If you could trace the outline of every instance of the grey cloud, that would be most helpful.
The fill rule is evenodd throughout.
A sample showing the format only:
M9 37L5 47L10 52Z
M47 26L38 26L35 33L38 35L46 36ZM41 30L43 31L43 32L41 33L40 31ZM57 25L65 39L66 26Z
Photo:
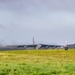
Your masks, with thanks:
M52 40L55 44L56 42L60 43L64 43L62 42L66 40L66 39L71 43L75 40L74 36L75 28L74 30L75 26L75 20L74 22L75 18L75 0L0 0L0 13L1 11L0 18L0 24L1 22L0 28L1 28L5 27L3 31L0 31L1 36L0 39L1 41L1 39L9 43L10 43L15 40L15 41L20 42L20 43L24 41L25 42L32 42L32 39L30 38L34 37L38 40L35 41L42 43L40 41L48 42L52 42Z
M31 10L35 9L36 12L36 9L40 10L38 9L43 10L56 11L58 10L63 11L61 10L70 11L75 11L75 3L74 5L75 1L75 0L0 0L0 7L6 8L14 11L28 11L28 9Z
M0 24L0 29L4 29L6 27L4 25Z

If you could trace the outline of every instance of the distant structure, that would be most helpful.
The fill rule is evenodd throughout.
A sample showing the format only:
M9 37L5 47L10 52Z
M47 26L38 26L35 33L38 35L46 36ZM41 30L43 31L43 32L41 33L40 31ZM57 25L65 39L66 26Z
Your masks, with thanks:
M35 41L33 36L33 45L35 45Z

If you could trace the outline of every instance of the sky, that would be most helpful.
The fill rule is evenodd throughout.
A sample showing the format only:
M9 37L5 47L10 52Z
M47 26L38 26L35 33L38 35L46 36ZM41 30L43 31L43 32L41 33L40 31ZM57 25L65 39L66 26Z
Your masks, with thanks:
M21 44L33 44L32 38L34 37L35 41L36 44L40 43L47 44L63 44L64 46L66 40L68 44L72 44L75 43L75 33L74 35L75 29L75 0L0 0L0 44L4 45Z

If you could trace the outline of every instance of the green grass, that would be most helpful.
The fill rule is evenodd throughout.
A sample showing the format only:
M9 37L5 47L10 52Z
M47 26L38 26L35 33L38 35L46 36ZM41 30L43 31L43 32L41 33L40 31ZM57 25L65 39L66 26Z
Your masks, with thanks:
M17 50L11 51L13 50L9 51L0 51L0 75L75 75L75 52L74 48L73 50L66 50L68 51L62 50L58 50L60 49L56 50L55 49L53 50Z

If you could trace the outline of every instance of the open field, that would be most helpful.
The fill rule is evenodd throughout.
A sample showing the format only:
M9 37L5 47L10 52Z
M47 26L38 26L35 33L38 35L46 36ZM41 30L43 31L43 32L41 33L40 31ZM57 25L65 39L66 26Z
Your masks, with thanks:
M57 49L59 50L17 50L11 51L13 50L7 51L0 51L0 75L75 75L75 50L70 50L64 51L66 50L61 50Z

